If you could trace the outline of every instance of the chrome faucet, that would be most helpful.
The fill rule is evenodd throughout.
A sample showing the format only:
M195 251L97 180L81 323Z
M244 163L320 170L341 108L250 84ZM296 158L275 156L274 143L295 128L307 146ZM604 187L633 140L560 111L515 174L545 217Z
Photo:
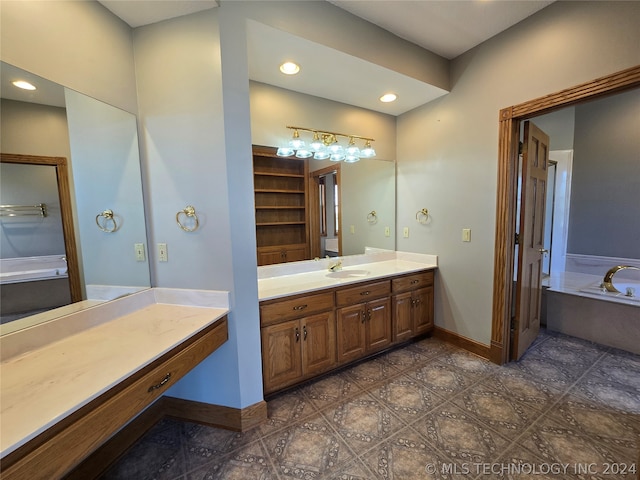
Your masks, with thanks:
M329 271L334 272L342 270L342 260L340 259L339 258L338 262L329 266Z
M605 275L601 286L605 289L610 292L619 293L623 293L618 290L615 287L612 283L613 277L618 271L626 269L640 270L639 267L624 265L618 265L608 270Z

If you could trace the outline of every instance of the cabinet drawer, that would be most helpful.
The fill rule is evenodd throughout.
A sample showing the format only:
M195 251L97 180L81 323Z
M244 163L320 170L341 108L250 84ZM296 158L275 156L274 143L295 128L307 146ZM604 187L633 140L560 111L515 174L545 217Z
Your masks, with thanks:
M355 287L343 289L336 292L336 303L338 307L357 304L368 301L371 299L387 295L390 293L390 281L386 280L381 282L369 283Z
M332 292L324 292L318 294L302 296L294 299L284 300L260 306L261 326L271 325L282 321L296 318L334 308L334 300Z
M427 271L398 278L392 279L392 289L394 293L417 289L433 285L434 277L433 271Z
M225 317L209 327L195 337L178 346L135 374L109 390L3 459L3 478L7 480L60 478L162 394L179 379L227 340L227 321Z

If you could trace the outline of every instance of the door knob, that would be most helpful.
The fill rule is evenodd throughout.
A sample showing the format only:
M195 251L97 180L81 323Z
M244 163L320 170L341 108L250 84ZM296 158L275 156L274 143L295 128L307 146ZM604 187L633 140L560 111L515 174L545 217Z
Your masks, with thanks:
M541 248L537 251L539 251L539 253L543 254L548 253L548 250L543 248Z

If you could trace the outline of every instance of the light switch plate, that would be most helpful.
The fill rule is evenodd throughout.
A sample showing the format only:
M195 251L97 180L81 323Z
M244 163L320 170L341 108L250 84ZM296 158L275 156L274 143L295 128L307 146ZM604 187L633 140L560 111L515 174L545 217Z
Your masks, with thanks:
M165 243L158 243L157 245L158 261L161 262L167 262L168 260L167 244Z
M409 236L409 227L404 227L403 232L403 236L404 238L408 238Z
M144 244L142 243L135 243L134 246L135 251L136 261L140 262L144 262L146 259Z
M386 226L384 230L384 233L385 237L389 237L390 235L390 227L388 226Z

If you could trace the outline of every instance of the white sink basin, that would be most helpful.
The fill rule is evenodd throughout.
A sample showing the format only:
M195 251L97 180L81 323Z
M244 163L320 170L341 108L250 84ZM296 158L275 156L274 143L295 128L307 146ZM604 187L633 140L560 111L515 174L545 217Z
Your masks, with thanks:
M328 273L326 277L333 278L348 278L365 277L369 275L370 271L366 270L352 269L344 269L342 270Z

